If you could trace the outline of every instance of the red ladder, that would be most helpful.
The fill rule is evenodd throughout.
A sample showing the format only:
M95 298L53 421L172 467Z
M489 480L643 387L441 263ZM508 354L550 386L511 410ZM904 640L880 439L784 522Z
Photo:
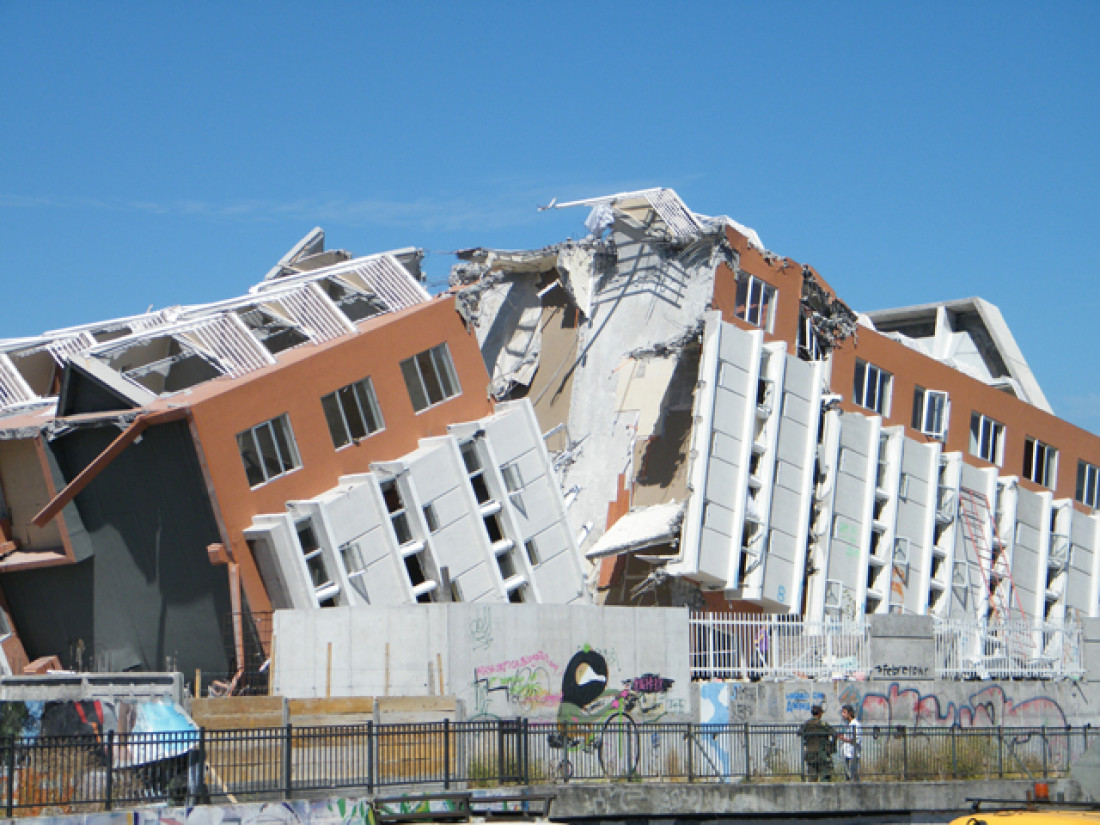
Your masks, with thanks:
M1010 567L1004 551L1005 547L998 534L995 519L991 517L987 497L981 492L961 486L959 493L959 514L965 542L973 556L973 560L981 573L984 597L988 603L985 619L999 623L1010 622L1028 622L1024 611L1011 575ZM987 540L987 535L992 536L992 541Z

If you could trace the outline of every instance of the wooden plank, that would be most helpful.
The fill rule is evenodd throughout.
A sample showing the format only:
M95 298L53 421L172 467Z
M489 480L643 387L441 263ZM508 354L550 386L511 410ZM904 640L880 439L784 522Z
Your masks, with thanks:
M199 716L227 715L247 713L277 713L282 714L285 700L280 696L246 696L238 697L192 699L191 704L192 718Z
M381 713L394 712L406 713L417 712L442 713L455 712L457 705L456 697L448 696L398 697L378 697L378 708Z
M373 697L334 697L332 698L291 698L287 699L288 712L291 717L318 714L373 714L375 701Z
M221 730L271 728L279 728L284 726L283 715L281 712L277 714L270 713L204 716L196 714L192 717L199 727L214 730Z

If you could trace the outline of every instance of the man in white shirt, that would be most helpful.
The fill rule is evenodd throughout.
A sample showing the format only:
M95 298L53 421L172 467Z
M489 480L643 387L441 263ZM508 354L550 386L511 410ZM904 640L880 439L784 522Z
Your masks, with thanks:
M859 764L861 753L861 726L855 714L854 708L849 704L845 704L841 709L841 714L846 726L843 732L836 737L841 743L841 754L843 758L846 777L849 781L859 782Z

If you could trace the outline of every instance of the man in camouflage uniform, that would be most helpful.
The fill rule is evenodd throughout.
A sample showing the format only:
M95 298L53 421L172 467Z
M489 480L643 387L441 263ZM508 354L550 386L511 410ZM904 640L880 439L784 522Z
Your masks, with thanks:
M804 763L803 780L808 776L810 781L830 781L832 774L832 758L836 748L835 729L823 720L823 708L819 705L814 705L811 709L811 717L801 725L800 732L802 741Z

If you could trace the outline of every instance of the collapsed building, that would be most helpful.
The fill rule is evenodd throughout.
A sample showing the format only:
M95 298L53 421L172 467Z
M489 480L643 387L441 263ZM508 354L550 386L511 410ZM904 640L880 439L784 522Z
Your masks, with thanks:
M323 232L314 229L242 297L0 341L0 665L5 671L168 669L225 674L224 690L237 688L250 655L270 656L263 618L279 608L317 609L443 601L671 605L826 619L899 612L982 621L1059 620L1100 615L1100 439L1055 417L996 307L978 298L857 315L814 269L768 251L754 231L728 218L697 215L670 189L652 189L560 205L589 208L588 237L526 252L476 248L459 252L448 294L432 298L423 288L418 249L358 257L325 247Z
M1097 616L1100 579L1100 439L1055 417L997 308L978 298L864 314L854 313L815 270L768 251L756 233L728 218L695 215L672 190L655 188L555 206L589 208L588 238L528 252L468 249L451 275L459 307L477 332L496 399L529 399L544 431L559 433L568 514L586 557L599 566L593 582L601 602L620 604L684 604L700 609L777 612L817 619L891 612L996 621Z
M480 351L447 297L433 299L422 287L417 249L358 258L325 248L319 229L297 246L244 297L0 342L0 586L3 592L3 669L64 667L83 670L177 669L240 677L249 647L264 656L261 619L273 609L451 600L576 602L586 599L581 556L565 524L564 506L549 456L528 401L492 403Z

